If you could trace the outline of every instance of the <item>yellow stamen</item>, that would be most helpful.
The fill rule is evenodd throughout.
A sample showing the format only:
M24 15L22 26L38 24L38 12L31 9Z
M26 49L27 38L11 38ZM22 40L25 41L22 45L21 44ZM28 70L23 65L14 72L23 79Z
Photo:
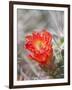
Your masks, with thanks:
M37 41L36 43L36 47L39 51L43 46L43 42L41 41Z

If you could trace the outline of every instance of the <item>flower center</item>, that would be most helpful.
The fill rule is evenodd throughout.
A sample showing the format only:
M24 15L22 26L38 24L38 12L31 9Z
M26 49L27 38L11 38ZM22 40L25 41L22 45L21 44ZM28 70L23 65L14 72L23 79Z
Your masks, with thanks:
M41 41L37 41L36 43L36 47L39 51L43 46L43 42Z

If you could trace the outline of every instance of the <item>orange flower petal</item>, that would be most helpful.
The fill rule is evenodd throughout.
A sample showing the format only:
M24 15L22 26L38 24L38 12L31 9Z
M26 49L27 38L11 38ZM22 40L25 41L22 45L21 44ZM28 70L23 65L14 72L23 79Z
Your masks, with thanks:
M53 54L52 41L52 35L47 31L43 31L41 32L33 32L32 35L30 35L26 36L26 42L25 46L27 50L31 51L31 55L29 55L29 57L38 62L42 64L47 64L45 63L50 62L51 58L52 60Z
M27 35L26 38L26 40L31 41L32 41L32 36L31 35Z

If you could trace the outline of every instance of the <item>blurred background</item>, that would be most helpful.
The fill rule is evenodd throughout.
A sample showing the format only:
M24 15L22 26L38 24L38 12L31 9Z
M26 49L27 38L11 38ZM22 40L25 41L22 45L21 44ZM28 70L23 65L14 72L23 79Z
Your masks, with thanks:
M51 79L60 78L64 78L64 13L63 11L49 10L38 10L32 9L34 10L30 9L17 9L17 80L40 80ZM27 57L27 52L24 48L25 38L26 35L32 33L34 31L38 31L38 32L42 30L42 29L46 28L47 28L49 32L53 35L53 41L52 39L54 54L54 65L57 67L53 70L47 70L47 66L46 68L39 67L41 66L36 62L33 60L29 60Z

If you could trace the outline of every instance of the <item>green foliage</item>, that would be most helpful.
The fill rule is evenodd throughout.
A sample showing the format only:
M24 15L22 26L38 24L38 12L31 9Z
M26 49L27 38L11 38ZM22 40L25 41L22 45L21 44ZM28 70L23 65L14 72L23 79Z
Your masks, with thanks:
M60 39L61 43L64 43L64 37L63 37Z

